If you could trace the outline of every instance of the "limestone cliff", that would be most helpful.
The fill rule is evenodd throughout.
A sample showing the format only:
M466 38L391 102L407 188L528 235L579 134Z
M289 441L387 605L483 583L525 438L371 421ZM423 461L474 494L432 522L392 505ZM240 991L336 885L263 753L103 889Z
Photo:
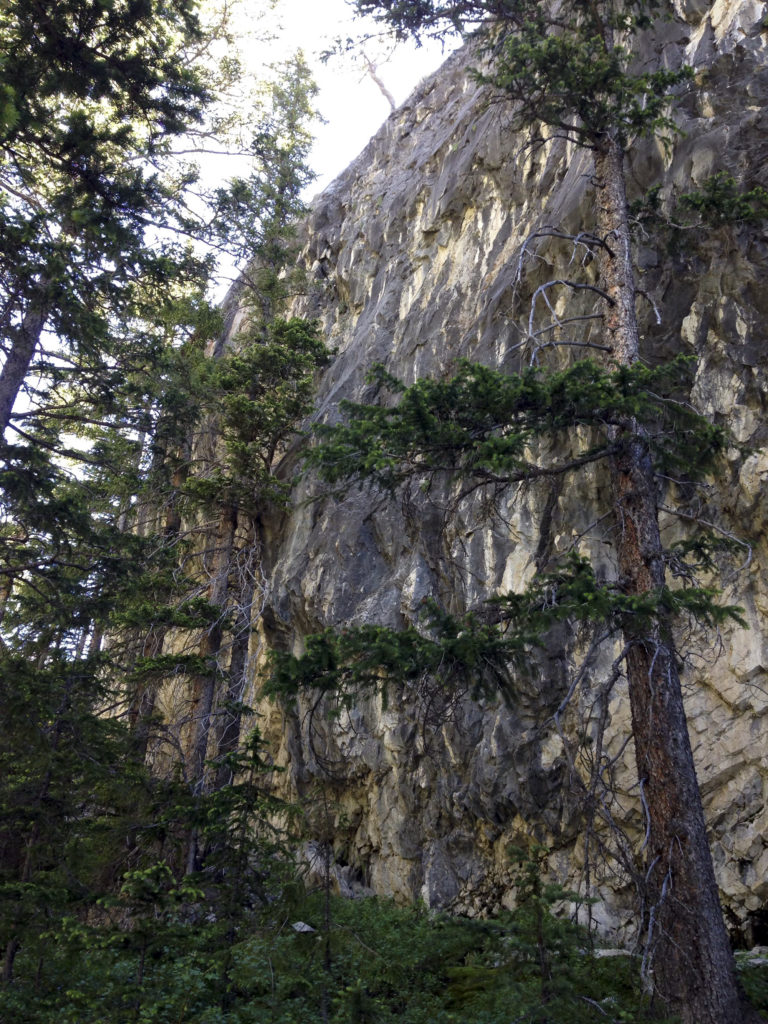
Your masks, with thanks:
M522 260L523 243L547 225L572 231L588 226L590 156L559 140L534 148L508 129L508 114L466 75L473 56L462 49L393 114L353 165L316 200L305 228L304 258L313 285L295 312L320 318L337 355L319 383L317 417L333 419L341 398L369 399L365 373L377 361L404 381L448 372L459 356L514 370L529 357L523 340L535 290L581 258L568 243L538 239ZM267 730L287 771L281 783L302 794L325 778L336 820L335 853L341 885L357 883L382 892L470 910L492 908L510 898L506 846L524 835L535 835L553 850L549 868L564 883L588 883L600 900L593 913L620 937L633 896L620 872L586 860L578 802L568 781L568 758L552 715L578 663L579 651L556 643L511 705L459 695L452 702L427 693L399 692L385 710L373 700L333 724L273 707L265 709ZM729 922L748 942L768 936L768 679L768 554L765 495L768 467L765 387L768 245L765 224L718 227L672 243L649 228L638 233L637 260L647 304L642 311L645 355L656 361L682 351L699 357L693 399L704 414L727 425L748 453L736 451L700 498L700 513L747 543L740 567L721 578L727 599L743 606L750 626L687 645L687 706L718 878ZM600 517L601 475L574 476L563 489L548 485L508 494L500 514L489 522L479 500L465 500L446 518L436 502L402 506L368 490L305 504L318 485L306 479L291 517L272 528L268 606L259 626L271 643L300 650L302 636L330 624L374 622L395 626L414 619L421 598L434 595L454 610L471 607L499 589L518 587ZM652 142L635 145L629 155L629 183L635 200L659 183L664 209L723 169L747 186L768 185L768 60L764 4L748 0L682 0L679 19L645 47L648 61L695 65L698 81L676 107L681 132L669 151ZM606 757L618 795L612 811L632 838L640 829L625 691L617 686L607 707L596 706L597 682L612 658L608 651L565 716L565 731L592 730L601 714L607 723ZM591 557L610 571L610 543L598 526L584 540ZM675 538L685 528L672 515L665 521L666 537Z

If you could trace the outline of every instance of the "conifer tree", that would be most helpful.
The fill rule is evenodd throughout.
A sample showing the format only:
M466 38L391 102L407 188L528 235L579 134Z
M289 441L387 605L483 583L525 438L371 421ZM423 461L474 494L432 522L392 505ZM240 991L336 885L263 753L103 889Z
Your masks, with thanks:
M0 191L3 214L0 261L3 314L4 363L0 375L0 430L14 423L12 409L22 388L33 405L46 404L58 381L80 379L107 359L126 360L119 348L120 329L134 312L136 290L199 273L200 261L173 240L147 242L147 228L184 224L183 191L161 169L173 140L199 123L208 94L201 64L184 56L201 35L193 0L139 3L128 0L105 4L82 0L65 0L54 5L13 2L4 6L0 21L0 63L5 110L0 146L3 170Z
M59 4L7 3L0 14L0 77L5 104L0 140L2 227L0 234L0 350L0 479L3 534L0 540L0 577L8 600L19 586L27 604L35 588L55 605L63 596L62 586L91 592L91 607L100 588L94 568L94 535L108 522L115 524L135 493L142 438L150 428L157 395L157 368L165 348L194 323L210 264L167 231L186 227L185 178L169 160L173 142L199 124L210 97L207 72L189 50L203 39L194 2L136 3L126 0L107 4L68 0ZM90 625L81 617L81 640L85 644ZM102 462L100 478L88 471ZM115 491L107 500L107 478ZM113 568L121 561L116 549Z
M157 536L160 559L147 565L146 586L131 604L116 612L110 650L120 651L137 758L148 754L158 770L182 771L186 784L203 806L210 794L232 785L236 751L245 738L241 722L250 712L243 700L251 677L251 648L263 579L264 520L281 514L290 494L290 480L277 476L276 465L310 409L316 369L327 360L327 351L313 322L283 318L289 298L304 284L294 267L297 243L294 227L303 208L301 193L312 177L307 165L314 88L305 60L300 55L274 71L275 78L261 88L247 128L252 134L250 171L212 194L210 236L242 265L235 295L243 317L235 335L224 337L220 320L200 325L194 337L169 353L148 443L149 471L130 518L134 529ZM188 872L204 867L217 855L196 825L190 830L186 862ZM164 691L176 704L170 721L161 722L155 714L158 695Z
M238 758L232 737L223 747L221 771L242 773L238 783L220 795L217 811L180 793L174 780L150 779L144 765L157 678L174 673L212 673L205 652L163 651L170 633L200 636L226 626L231 608L195 591L201 581L185 570L191 546L189 532L195 498L183 488L189 473L189 438L212 408L261 387L274 404L262 414L275 451L293 427L269 422L281 390L293 417L310 401L312 370L323 349L312 326L270 319L261 338L298 355L293 378L275 356L268 384L258 363L236 370L231 387L203 350L221 331L221 319L204 298L212 261L187 246L188 233L207 244L219 241L232 195L242 203L252 184L239 182L211 199L207 224L186 205L195 170L181 166L171 151L180 138L196 132L209 112L211 71L199 59L205 43L193 0L64 1L60 4L8 3L0 14L0 197L3 207L0 258L2 368L0 372L0 427L8 429L0 451L0 712L5 727L0 743L0 893L5 984L12 987L17 956L41 947L40 935L59 936L58 925L67 914L87 914L127 862L151 873L170 833L216 835L219 855L227 826L242 839L238 865L248 858L243 822L255 813L256 774L264 774L255 742ZM307 170L285 158L286 188L273 168L264 170L261 185L274 188L296 212ZM282 153L277 126L263 122L259 144L264 153ZM247 484L234 468L221 470L219 482L241 501ZM142 821L150 793L159 825ZM221 509L209 480L205 511ZM286 208L272 247L288 233Z
M278 659L273 685L294 688L304 682L332 690L342 687L348 701L356 687L378 685L382 675L402 678L427 669L455 679L468 674L481 678L521 658L552 621L608 622L622 639L621 663L628 679L637 770L645 817L644 868L647 978L668 1012L689 1024L738 1024L751 1016L741 1001L718 897L684 712L674 634L676 616L689 612L710 623L736 611L717 608L702 589L670 591L658 516L659 474L667 457L681 465L696 448L704 459L687 464L693 478L722 444L715 430L701 420L686 427L674 413L661 452L653 432L675 406L673 387L659 406L655 382L642 365L624 171L626 147L631 139L675 130L667 112L670 92L688 77L688 70L637 73L632 66L631 39L665 12L649 0L581 0L562 6L527 0L356 0L357 8L386 22L400 34L438 34L484 24L480 37L485 64L476 77L509 101L514 123L539 135L555 134L591 151L594 161L593 220L579 237L599 267L599 282L586 285L596 296L602 336L592 347L608 352L608 370L588 361L553 376L532 372L507 378L468 364L452 382L420 382L407 391L381 371L379 381L402 393L396 409L347 405L349 425L327 430L324 444L309 459L328 479L361 478L392 489L411 479L426 481L447 469L495 487L546 476L565 475L592 461L604 460L610 471L618 578L612 586L599 585L590 566L577 556L523 594L498 599L505 632L472 618L456 623L433 608L430 639L417 629L397 635L374 627L311 639L304 660ZM587 425L598 432L600 442L557 464L536 465L527 446L541 435L566 436L569 429Z
M41 933L54 927L61 916L73 913L100 894L98 879L106 876L124 834L142 776L131 759L127 731L113 713L119 699L109 659L93 640L106 625L113 609L137 583L147 556L142 539L121 530L110 506L115 500L115 479L109 468L110 446L103 444L93 451L105 461L95 467L85 467L85 477L69 479L42 455L29 508L16 497L13 522L5 523L14 549L14 572L7 596L0 648L0 715L4 725L0 742L0 895L5 984L12 983L18 949L38 945ZM28 479L33 452L26 459L23 478Z
M215 194L215 229L242 264L239 299L246 321L226 352L220 352L210 381L214 402L208 401L204 428L210 439L197 450L198 468L188 487L198 502L216 516L215 532L203 558L210 581L207 598L220 617L201 639L200 655L209 667L196 678L193 696L195 725L191 762L192 784L206 789L210 784L205 772L217 693L221 704L219 735L209 755L221 757L221 771L226 770L226 758L237 746L240 727L239 705L247 681L254 598L261 573L261 523L266 514L286 501L290 488L275 477L275 460L311 407L314 373L328 355L313 323L282 319L288 297L301 285L294 267L296 222L304 209L301 195L312 176L307 164L315 87L304 58L299 54L282 68L280 76L265 89L253 130L251 176L237 179Z

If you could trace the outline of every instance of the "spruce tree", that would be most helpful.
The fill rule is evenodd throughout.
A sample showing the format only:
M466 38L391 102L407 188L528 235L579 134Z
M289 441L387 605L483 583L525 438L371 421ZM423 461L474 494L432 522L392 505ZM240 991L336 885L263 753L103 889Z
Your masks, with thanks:
M198 273L201 261L171 239L147 241L148 228L184 224L183 194L167 173L170 143L200 122L208 95L201 63L185 56L202 35L192 0L139 3L129 0L106 4L78 0L53 4L6 3L0 18L0 72L6 104L5 123L0 140L3 168L0 196L3 212L0 259L5 358L0 377L0 428L4 432L13 421L13 408L22 389L33 406L47 403L58 382L82 378L92 365L127 358L119 349L120 334L134 310L136 290Z
M137 758L148 756L158 772L179 773L199 806L238 783L232 775L251 711L246 702L264 578L264 523L281 516L290 496L291 480L276 469L311 407L315 372L329 357L314 322L284 316L289 299L305 285L294 266L297 247L296 222L304 209L301 193L312 177L307 165L314 88L305 60L299 55L274 71L274 80L263 85L249 116L251 171L212 192L210 237L242 264L235 294L243 316L236 333L226 335L219 318L200 324L192 338L168 352L154 419L146 442L147 472L127 521L146 538L157 536L157 557L147 564L146 585L127 606L116 609L108 649L119 656ZM220 853L197 824L189 830L185 870L206 870ZM168 720L155 713L160 695L174 704Z
M0 712L5 726L0 743L0 885L4 979L10 996L18 954L29 959L46 932L56 944L65 917L86 919L126 866L151 873L166 857L179 875L187 867L173 838L195 831L221 855L225 828L238 832L238 865L248 858L244 821L253 814L261 764L255 742L239 757L233 738L223 745L221 773L241 773L213 810L171 779L150 778L145 767L157 686L171 675L211 674L211 660L199 651L163 650L167 636L209 636L232 611L196 591L201 581L185 570L192 547L181 512L196 500L182 488L189 474L189 439L215 404L232 392L203 350L221 332L221 319L204 298L212 261L187 245L190 233L203 244L219 243L227 194L242 196L242 183L211 198L207 224L186 205L195 170L181 165L171 150L210 119L211 71L200 59L206 43L192 0L98 2L66 0L58 5L10 3L0 13L0 199L4 211L0 243L0 293L3 299L0 424L6 432L0 451ZM280 338L309 357L292 378L275 358L268 396L305 408L320 344L313 327L272 320L263 337ZM262 123L261 149L280 153L277 127ZM302 167L292 179L294 205L306 173ZM244 392L258 388L257 367L251 365ZM265 172L263 184L278 186L278 176ZM209 489L204 509L219 508ZM241 497L245 484L238 476L232 488ZM288 436L273 427L274 446Z
M302 286L295 269L297 219L304 210L302 191L313 178L307 164L315 87L303 56L297 54L266 89L255 112L250 176L236 179L214 194L215 230L236 255L241 266L238 298L246 320L226 351L217 350L194 454L197 467L186 483L189 494L205 517L212 516L216 526L204 536L200 566L208 579L207 598L218 611L218 621L202 636L199 651L208 668L196 677L192 697L195 722L190 771L194 786L209 788L205 767L206 756L225 758L237 748L241 717L236 710L248 681L253 605L262 572L262 524L265 517L286 502L291 486L275 477L275 462L311 407L314 373L328 356L314 323L283 319L289 297ZM217 692L220 702L218 741L209 750Z

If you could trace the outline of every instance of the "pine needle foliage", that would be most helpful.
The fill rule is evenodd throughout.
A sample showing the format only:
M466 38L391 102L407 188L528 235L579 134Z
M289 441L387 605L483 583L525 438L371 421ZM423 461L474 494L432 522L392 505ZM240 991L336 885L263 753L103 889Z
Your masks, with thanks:
M550 5L531 0L356 0L357 10L387 24L400 36L443 36L449 33L475 31L479 54L488 60L488 67L473 72L475 78L512 101L513 120L519 126L543 125L585 147L592 148L610 132L616 132L624 145L632 137L675 135L677 128L668 114L670 93L693 77L690 67L639 73L627 41L648 27L665 7L659 0L632 0L618 4L576 0L566 5Z
M254 511L268 502L285 503L292 484L277 479L274 470L275 460L288 441L297 435L299 422L311 411L317 370L328 362L330 356L315 322L297 318L286 320L277 318L266 325L261 338L240 348L221 359L216 367L212 386L218 400L222 424L222 436L226 453L222 474L214 474L208 484L217 490L220 501L228 488L224 477L228 476L230 492L241 507Z
M674 556L663 547L658 496L671 475L681 481L702 479L725 440L716 441L714 429L700 421L679 445L676 417L660 416L658 433L647 399L657 391L651 386L636 408L624 413L627 395L620 386L580 417L568 411L561 433L555 394L553 423L546 424L533 398L525 411L487 426L474 414L467 430L460 403L456 414L431 401L432 385L416 385L400 403L414 413L407 422L418 440L412 445L397 414L351 412L349 426L327 466L329 479L366 479L388 490L403 489L410 507L409 483L428 490L436 476L454 478L447 509L456 509L471 495L499 500L499 490L604 460L609 505L603 518L612 520L617 586L605 588L588 567L565 557L554 571L564 575L555 588L569 606L568 593L577 597L573 626L599 621L608 636L623 642L615 671L626 673L637 767L646 819L645 871L637 876L648 917L645 977L667 1009L689 1024L742 1024L751 1017L740 995L721 911L685 715L675 628L681 613L710 625L739 611L717 609L715 597L695 584L683 599L666 582ZM456 30L478 29L478 50L485 63L475 74L489 88L489 100L505 104L507 123L528 132L527 144L536 146L558 137L592 153L594 173L589 247L600 285L580 284L596 292L594 319L603 321L598 346L621 366L620 373L634 375L642 350L626 191L625 157L632 138L648 135L665 147L677 130L667 103L692 75L686 67L647 72L633 52L641 33L675 11L670 3L651 0L577 0L562 4L528 0L358 0L356 6L403 35L439 35ZM513 637L515 616L530 600L526 592L507 601ZM554 461L538 439L555 440L562 455ZM552 232L577 244L583 236ZM552 327L561 324L552 306ZM568 283L552 281L543 290Z
M523 592L509 592L490 599L483 610L456 617L442 610L435 601L424 602L420 625L397 629L367 624L308 636L301 656L278 651L271 652L271 672L264 691L288 700L308 691L330 698L329 709L350 708L365 692L380 692L386 705L388 688L429 676L450 693L469 683L472 697L501 695L513 703L518 682L533 667L535 651L546 649L548 631L558 623L565 623L573 630L587 635L598 627L617 637L628 620L640 629L659 621L682 621L700 628L715 628L731 620L743 624L741 607L718 603L718 590L693 585L634 594L623 593L620 584L600 580L588 559L571 552L554 571L539 574Z
M541 877L543 854L529 850L515 852L516 908L487 921L452 917L420 907L399 907L387 899L331 900L330 962L325 961L324 895L306 892L251 917L249 928L225 943L221 924L198 916L206 901L198 879L177 880L165 861L127 874L117 901L132 908L138 922L134 931L121 933L69 919L37 985L32 985L36 964L28 955L20 958L18 988L0 993L0 1010L8 1015L19 1012L28 1024L99 1024L107 1019L115 1024L188 1022L192 1024L314 1024L323 1017L323 997L329 1024L506 1024L512 1019L525 1024L640 1024L653 1019L640 985L636 960L629 956L595 957L588 936L562 911L571 894Z
M618 452L613 430L631 417L644 425L647 444L659 473L684 472L688 479L701 479L728 442L726 432L695 412L684 397L693 364L684 356L659 366L634 365L605 368L590 360L579 361L563 371L549 372L536 368L509 374L467 361L460 362L457 374L447 380L421 379L407 389L380 366L373 368L368 381L399 396L395 405L342 402L340 408L348 422L315 428L321 443L308 452L304 461L329 483L353 480L375 485L391 492L413 478L426 487L439 474L505 484L566 474ZM530 449L541 439L560 440L576 436L585 439L573 454L549 465L542 465Z
M685 193L679 198L681 206L698 213L703 223L711 227L716 227L726 224L752 224L759 223L768 217L768 190L760 186L745 190L739 184L733 176L726 171L722 171L708 178L698 190Z
M199 27L197 0L63 0L58 5L12 2L0 14L0 143L5 170L0 188L4 227L0 241L0 292L4 298L0 416L10 439L0 445L0 718L0 929L3 965L0 1019L182 1020L185 1003L144 1002L151 961L195 941L195 927L205 920L207 947L221 950L220 969L247 913L275 899L290 861L282 827L285 810L263 794L267 766L247 724L241 689L223 694L216 711L238 726L235 735L212 745L216 790L192 793L179 743L155 707L161 685L191 678L221 683L225 669L202 639L229 628L242 647L244 610L203 585L197 517L236 500L244 515L287 494L268 472L310 407L314 370L325 353L314 323L278 319L276 309L298 283L298 274L281 272L296 251L292 221L302 210L300 192L309 179L307 118L313 87L304 61L268 90L253 145L255 174L218 190L201 216L195 169L178 150L209 145L211 80L236 64L226 59L214 72L207 59L214 40ZM200 249L220 242L230 225L236 258L254 260L253 244L262 244L247 349L217 364L208 354L223 330L221 316L204 298L213 263ZM224 423L218 494L199 499L183 484L204 461L189 441L210 413ZM205 970L197 960L177 989L184 1000ZM110 994L92 1012L99 984ZM150 747L157 776L143 764ZM98 973L107 961L115 974Z
M516 121L522 126L538 121L582 146L592 148L609 130L616 130L623 145L635 137L675 135L677 126L667 114L671 90L692 78L692 69L664 70L640 74L631 70L632 54L625 46L606 44L604 19L590 25L590 5L577 4L570 5L575 14L561 34L545 34L548 20L539 4L530 4L528 16L517 31L497 42L492 34L493 71L475 73L476 80L501 91L516 103ZM644 21L635 15L625 14L612 27L633 35Z

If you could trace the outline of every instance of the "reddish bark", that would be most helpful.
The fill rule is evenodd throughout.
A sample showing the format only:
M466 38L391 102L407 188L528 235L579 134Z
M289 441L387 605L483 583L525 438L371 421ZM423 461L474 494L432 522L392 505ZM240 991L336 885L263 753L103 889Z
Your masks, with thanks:
M664 1002L666 1011L687 1024L741 1024L752 1015L742 1004L731 950L720 907L688 731L670 623L662 619L653 625L627 621L623 632L628 648L626 664L638 777L645 812L646 836L643 852L646 876L646 965L655 990ZM617 558L622 589L630 595L662 588L665 581L664 553L658 525L657 483L642 427L629 418L616 432L622 447L611 463ZM608 246L601 251L602 286L610 299L605 321L615 361L629 366L640 357L624 174L624 152L617 139L609 138L595 152L597 229Z

